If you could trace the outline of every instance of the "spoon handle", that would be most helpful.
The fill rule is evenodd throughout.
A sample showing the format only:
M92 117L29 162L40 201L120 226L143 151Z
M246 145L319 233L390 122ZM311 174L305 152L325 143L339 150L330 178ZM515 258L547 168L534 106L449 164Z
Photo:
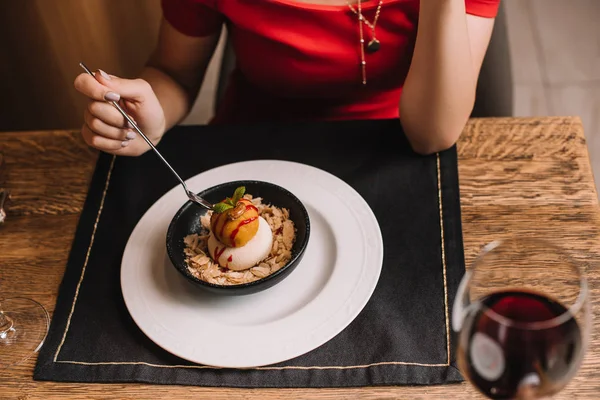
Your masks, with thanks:
M189 191L185 183L182 179L166 160L156 148L153 144L148 138L141 130L133 120L122 108L117 102L113 101L109 101L123 116L129 123L141 136L156 154L164 163L170 170L173 174L180 182L183 186L187 193ZM83 62L78 63L90 76L94 77L94 74L87 68Z

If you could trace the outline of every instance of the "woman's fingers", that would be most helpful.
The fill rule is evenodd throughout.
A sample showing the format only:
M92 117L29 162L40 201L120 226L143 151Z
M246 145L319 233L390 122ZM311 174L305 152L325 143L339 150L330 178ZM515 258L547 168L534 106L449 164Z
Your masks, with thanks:
M164 132L166 124L163 109L150 84L142 79L123 79L98 70L93 77L88 74L79 74L74 82L75 88L91 100L84 113L85 124L82 130L83 137L90 146L110 153L122 155L139 155L148 149L141 140L130 141L138 136L134 129L114 106L113 101L118 102L132 118L134 124L141 124L151 139L158 141Z
M99 150L107 152L114 152L128 146L130 141L124 140L118 140L109 138L98 134L91 130L87 124L84 124L82 128L82 135L85 141L88 145L93 147Z
M86 73L82 73L75 78L74 85L77 90L86 96L97 101L120 101L120 95L116 92L101 84L98 80Z
M101 101L91 101L88 106L87 110L88 110L90 114L108 124L119 128L123 128L127 126L127 122L120 112L111 104Z
M99 101L105 100L110 101L119 101L121 96L126 99L141 103L144 103L147 97L153 93L152 89L149 83L142 79L124 79L114 76L108 74L103 71L97 70L94 77L86 73L82 73L75 78L74 85L78 91L94 100Z
M91 131L97 134L113 140L121 140L121 141L134 139L137 135L133 130L129 129L120 128L110 125L86 111L84 114L84 120L86 124Z

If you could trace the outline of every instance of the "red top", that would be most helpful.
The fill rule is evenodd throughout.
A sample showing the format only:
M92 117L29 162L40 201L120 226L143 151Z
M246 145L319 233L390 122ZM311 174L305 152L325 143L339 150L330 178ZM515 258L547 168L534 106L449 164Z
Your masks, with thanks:
M381 44L379 51L372 53L365 52L367 85L362 84L360 61L359 27L357 17L347 5L321 5L305 3L294 0L162 0L164 16L177 30L189 36L205 36L219 31L225 22L236 54L237 64L224 98L212 122L248 122L264 120L351 119L382 119L399 117L399 101L403 84L410 64L417 31L419 0L384 0L376 27L376 36ZM467 13L484 17L495 17L501 0L465 0ZM379 0L363 1L362 8L366 19L372 22ZM370 28L363 24L365 44L372 39Z

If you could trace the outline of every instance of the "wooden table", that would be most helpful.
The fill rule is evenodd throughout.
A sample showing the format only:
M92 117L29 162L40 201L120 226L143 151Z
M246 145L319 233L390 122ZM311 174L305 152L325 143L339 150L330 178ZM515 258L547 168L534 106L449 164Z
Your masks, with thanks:
M461 197L466 261L470 263L482 245L509 233L536 232L561 243L578 259L587 262L595 318L600 316L600 244L599 240L600 212L581 121L577 118L548 117L532 119L511 118L493 119L475 119L469 122L458 145ZM0 151L5 154L5 171L0 173L0 185L12 189L13 201L9 206L7 223L0 228L0 284L5 297L20 295L36 299L52 312L76 227L98 153L86 147L76 131L0 133ZM388 387L345 389L229 389L132 384L72 384L32 381L33 359L25 364L0 375L0 399L67 398L74 399L106 398L115 399L163 398L191 399L273 399L278 398L351 399L431 398L466 399L482 398L467 384L420 387ZM591 347L580 373L556 399L596 399L600 397L600 333L597 329L592 336Z

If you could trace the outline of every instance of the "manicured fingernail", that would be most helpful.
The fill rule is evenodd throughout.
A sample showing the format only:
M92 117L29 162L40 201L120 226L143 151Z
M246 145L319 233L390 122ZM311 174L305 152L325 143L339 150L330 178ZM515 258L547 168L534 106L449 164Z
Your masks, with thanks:
M121 144L122 147L127 147L129 144L129 142L127 141L123 141Z
M126 135L126 137L128 140L132 140L136 138L137 134L133 131L128 131Z
M106 101L119 101L120 99L120 95L114 92L107 92L104 97Z
M98 70L100 74L103 78L107 80L111 80L112 79L110 75L109 75L105 72L102 70L100 69Z

